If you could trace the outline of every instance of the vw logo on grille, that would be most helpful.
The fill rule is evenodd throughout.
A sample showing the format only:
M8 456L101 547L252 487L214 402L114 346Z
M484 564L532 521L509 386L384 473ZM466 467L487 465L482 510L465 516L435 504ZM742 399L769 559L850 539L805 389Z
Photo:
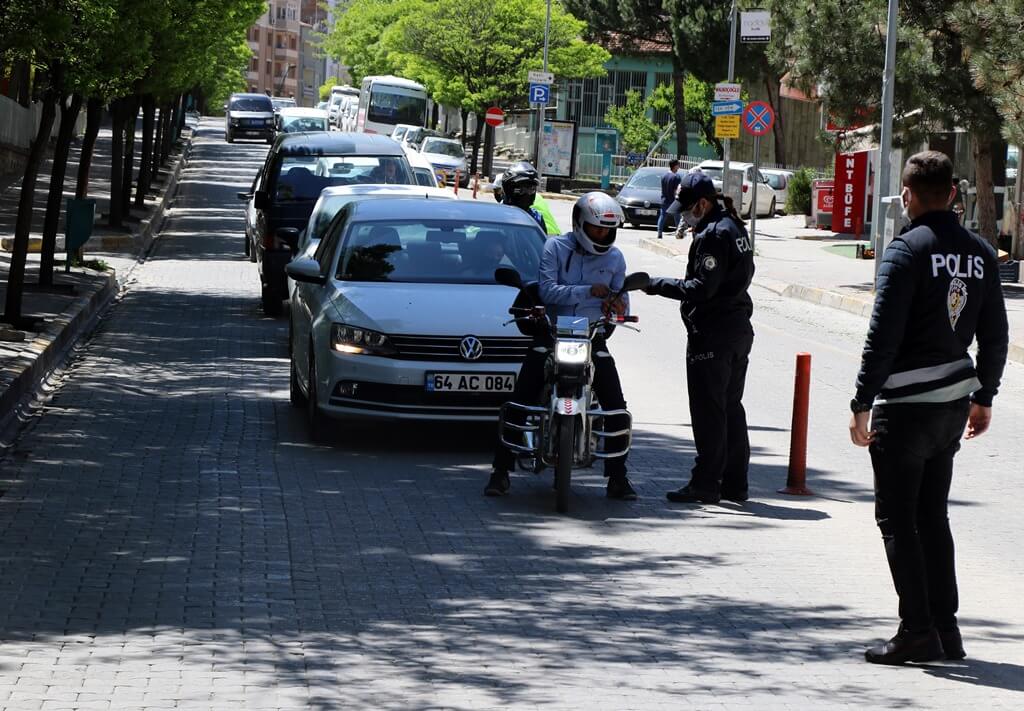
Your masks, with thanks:
M649 208L651 205L650 201L644 201L644 206L645 208Z
M466 336L460 343L459 351L462 357L467 360L478 360L483 354L483 346L480 340L473 336Z

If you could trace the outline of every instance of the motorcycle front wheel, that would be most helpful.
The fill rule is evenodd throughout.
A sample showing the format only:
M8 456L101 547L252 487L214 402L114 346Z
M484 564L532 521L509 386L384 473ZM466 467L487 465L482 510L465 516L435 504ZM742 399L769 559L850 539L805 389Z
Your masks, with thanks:
M578 417L561 415L557 419L557 459L555 469L556 511L560 513L567 513L568 507L572 467L574 462L574 454Z

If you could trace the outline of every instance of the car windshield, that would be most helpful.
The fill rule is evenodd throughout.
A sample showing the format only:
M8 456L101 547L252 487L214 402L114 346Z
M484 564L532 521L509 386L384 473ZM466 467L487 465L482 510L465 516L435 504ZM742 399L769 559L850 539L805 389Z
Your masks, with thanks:
M630 179L625 187L640 189L660 189L662 173L654 171L644 171L635 173Z
M704 167L700 167L700 171L713 180L722 180L723 169L719 167L706 166Z
M408 130L408 127L396 127L393 132L391 138L396 141L400 142Z
M292 108L296 107L296 102L291 99L272 99L272 104L274 109L278 110L282 108Z
M287 132L320 131L328 131L326 118L320 117L296 116L298 117L283 117L282 122L282 131Z
M413 168L413 171L417 184L430 187L436 187L435 177L432 170L425 168Z
M449 140L426 138L423 143L421 152L426 153L438 154L451 157L464 158L466 153L458 141L451 141Z
M415 180L405 160L401 157L340 155L336 156L286 156L282 159L275 193L277 201L311 201L316 199L324 188L339 185L366 184L415 184Z
M269 99L256 97L235 98L230 101L229 110L234 111L265 112L269 112L273 110L273 105Z
M394 93L384 88L373 90L370 97L366 120L377 123L394 124L400 123L419 124L424 120L426 106L426 98Z
M352 223L349 227L343 241L336 278L344 281L482 284L495 284L494 273L498 267L510 267L525 275L537 275L545 239L537 227L471 221L391 220Z

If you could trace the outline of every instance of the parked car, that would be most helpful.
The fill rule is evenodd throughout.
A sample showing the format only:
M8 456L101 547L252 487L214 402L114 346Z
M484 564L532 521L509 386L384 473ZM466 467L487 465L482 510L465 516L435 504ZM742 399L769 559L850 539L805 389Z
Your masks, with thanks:
M320 101L315 107L319 110L327 111L329 103L328 101Z
M265 140L269 143L273 142L276 132L274 111L271 99L264 94L235 93L231 95L225 106L225 141L231 143L237 138L252 138Z
M407 132L411 129L419 128L417 126L410 124L397 124L393 130L390 137L401 144Z
M469 181L468 166L463 146L458 140L434 136L424 136L418 143L418 149L414 149L411 144L406 150L415 151L432 165L438 178L439 182L446 184L452 183L458 173L460 187L468 187Z
M329 418L374 418L465 421L495 421L499 407L513 390L519 366L532 341L506 320L515 293L495 283L494 270L502 265L526 274L537 274L545 238L537 223L521 209L492 203L411 199L378 199L349 202L335 218L312 256L304 256L288 264L288 274L298 283L290 308L290 402L306 408L312 437L319 440L329 433Z
M433 166L427 159L417 152L411 151L407 151L406 153L418 185L429 187L439 187L439 183Z
M761 172L775 193L776 199L776 210L780 213L784 213L788 198L788 187L789 181L794 177L794 172L780 169L761 169Z
M743 170L742 195L740 212L743 217L750 217L753 193L754 171L753 164L730 161L730 170ZM779 203L777 197L763 174L759 172L757 177L758 183L758 196L757 215L768 217L773 216ZM709 161L701 162L697 167L711 178L716 188L722 191L722 183L723 165L722 161Z
M388 182L410 185L415 183L407 158L398 144L386 137L360 134L325 133L282 134L270 151L250 191L238 194L247 204L246 238L249 244L250 255L259 265L262 308L267 315L281 314L283 301L287 296L287 284L284 269L298 247L298 233L306 224L315 202L325 187L358 183ZM355 174L340 171L317 175L316 171L325 160L369 166Z
M286 97L271 97L271 101L273 105L275 113L277 113L286 108L297 108L297 103L295 99Z
M277 115L277 123L279 132L286 133L291 133L313 131L329 131L329 125L327 112L317 109L296 107L280 109Z
M662 201L661 190L661 178L668 169L661 167L645 167L637 169L620 190L616 198L623 210L626 219L634 228L644 224L657 225Z
M358 96L346 95L343 99L339 112L337 125L339 129L346 132L353 132L355 131L358 108Z

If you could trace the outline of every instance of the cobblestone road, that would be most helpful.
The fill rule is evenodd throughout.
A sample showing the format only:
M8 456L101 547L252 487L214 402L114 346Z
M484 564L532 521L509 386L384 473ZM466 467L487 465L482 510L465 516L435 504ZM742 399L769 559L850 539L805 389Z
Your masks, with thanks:
M12 709L272 708L319 709L620 709L1023 708L1024 704L1024 626L1020 513L1024 368L1010 367L993 432L963 448L952 516L958 540L968 661L910 669L877 668L862 662L862 646L894 631L894 599L872 515L867 457L846 441L846 407L865 323L853 316L758 293L757 339L747 398L754 452L753 503L693 508L668 506L662 493L683 483L692 450L681 377L681 328L669 302L640 296L635 301L646 331L616 337L614 346L638 429L631 469L642 499L634 504L606 501L600 476L584 472L575 487L570 516L555 516L548 477L515 476L511 497L494 501L480 496L489 458L491 428L363 427L331 446L312 446L303 421L287 404L286 322L261 316L255 268L241 254L241 208L233 193L248 187L265 147L224 144L214 121L205 121L166 231L132 286L66 372L62 387L0 465L0 707ZM798 349L814 352L810 483L821 496L797 501L773 493L785 480L793 359ZM621 236L631 266L667 275L683 265L634 248L634 232Z

